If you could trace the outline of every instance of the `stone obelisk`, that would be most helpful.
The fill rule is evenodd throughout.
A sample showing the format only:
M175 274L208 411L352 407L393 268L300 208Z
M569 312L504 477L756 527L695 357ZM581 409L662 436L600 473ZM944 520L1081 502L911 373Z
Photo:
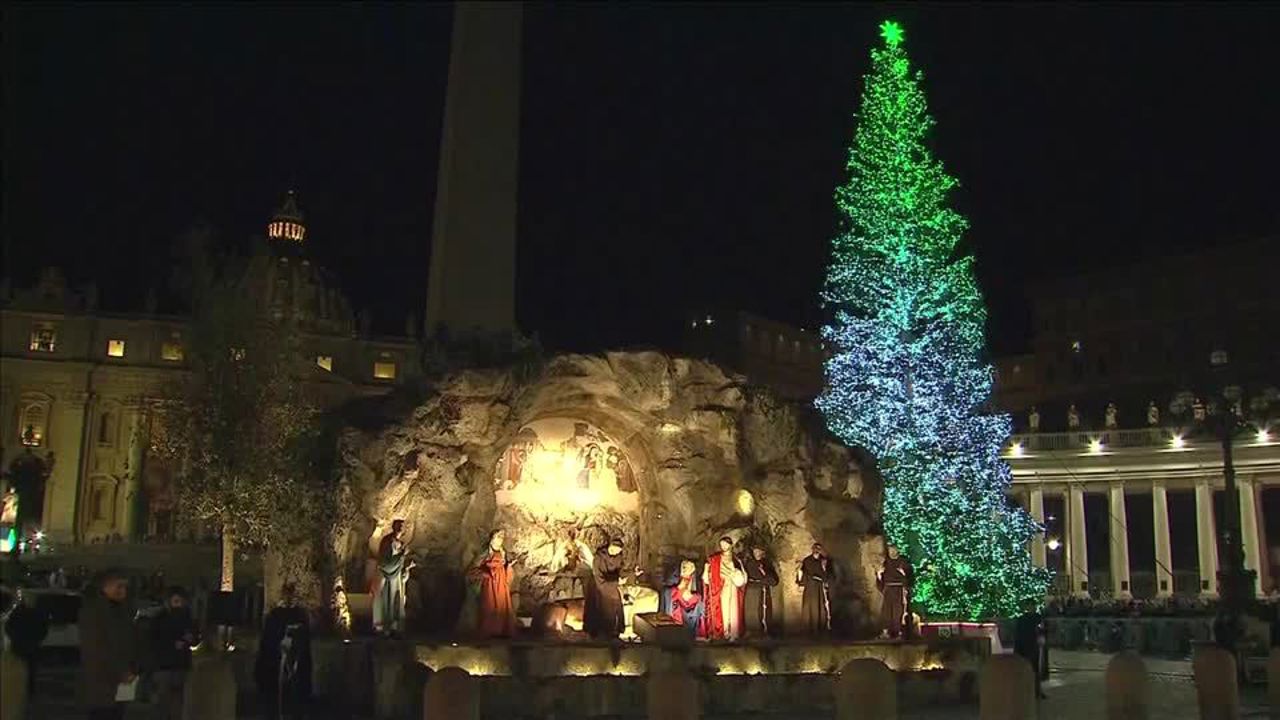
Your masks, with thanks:
M522 8L519 2L457 2L455 6L433 228L426 317L426 333L436 336L443 327L453 337L474 333L503 334L515 329L514 297L521 65Z

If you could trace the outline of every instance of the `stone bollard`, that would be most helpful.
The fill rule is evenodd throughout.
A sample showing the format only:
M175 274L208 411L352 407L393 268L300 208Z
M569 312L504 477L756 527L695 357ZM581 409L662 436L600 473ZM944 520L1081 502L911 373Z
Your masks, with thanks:
M1144 662L1136 652L1129 650L1117 654L1109 661L1106 671L1105 684L1107 720L1148 720L1150 701L1148 681Z
M982 666L979 683L979 720L1032 720L1037 717L1037 703L1034 673L1027 659L1013 654L991 655Z
M836 720L894 720L898 719L896 676L881 660L868 658L852 660L843 667L836 682Z
M422 717L426 720L480 720L480 709L478 683L469 673L457 667L446 667L433 674L427 683L424 692L424 704Z
M413 711L423 696L424 689L421 683L415 683L415 666L421 667L404 646L396 645L375 646L372 656L374 720L397 720L404 717L415 717L423 714L420 709Z
M1237 720L1240 716L1240 708L1236 661L1232 653L1219 647L1211 645L1199 645L1194 648L1192 665L1201 720Z
M701 699L698 681L686 673L666 671L660 671L649 676L647 683L647 717L651 720L696 720L701 717Z
M24 720L26 714L28 681L27 676L28 669L24 660L6 649L0 656L0 720Z
M237 689L233 665L234 659L231 653L210 652L196 654L193 658L192 668L187 677L184 692L182 712L182 720L235 720Z
M1268 686L1268 697L1270 708L1270 717L1274 720L1280 720L1280 647L1271 649L1267 664Z

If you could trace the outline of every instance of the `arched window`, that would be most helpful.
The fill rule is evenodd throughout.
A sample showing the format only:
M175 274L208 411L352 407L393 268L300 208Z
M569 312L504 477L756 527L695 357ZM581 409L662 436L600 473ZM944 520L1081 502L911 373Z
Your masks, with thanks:
M49 399L42 397L25 397L20 402L20 409L16 431L19 441L23 446L32 447L42 447L47 445L47 440L49 409Z

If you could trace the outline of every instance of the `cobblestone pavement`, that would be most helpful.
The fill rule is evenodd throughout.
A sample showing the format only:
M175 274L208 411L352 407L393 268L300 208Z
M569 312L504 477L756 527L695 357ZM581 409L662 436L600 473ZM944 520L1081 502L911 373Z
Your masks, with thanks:
M1098 653L1055 651L1052 660L1050 678L1043 687L1049 698L1042 702L1040 720L1093 720L1104 717L1103 674L1110 656ZM1163 720L1197 720L1195 689L1189 662L1147 658L1146 663L1151 680L1152 700L1151 717ZM31 720L77 720L83 716L75 704L75 666L62 662L43 668L40 673L37 700L30 716ZM901 714L901 720L977 720L977 705L905 709ZM1265 688L1253 686L1243 689L1244 719L1267 718ZM153 720L152 707L136 703L128 709L127 720ZM779 713L753 716L752 720L818 720L818 716L798 716ZM748 720L744 717L714 717L707 720Z

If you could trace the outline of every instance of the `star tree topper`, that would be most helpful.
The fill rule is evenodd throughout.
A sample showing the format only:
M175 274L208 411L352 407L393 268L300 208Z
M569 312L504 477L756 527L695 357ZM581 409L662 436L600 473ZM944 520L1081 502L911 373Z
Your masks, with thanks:
M895 21L887 20L880 24L881 35L885 40L887 45L891 47L895 47L901 43L903 39L904 33L902 26Z

